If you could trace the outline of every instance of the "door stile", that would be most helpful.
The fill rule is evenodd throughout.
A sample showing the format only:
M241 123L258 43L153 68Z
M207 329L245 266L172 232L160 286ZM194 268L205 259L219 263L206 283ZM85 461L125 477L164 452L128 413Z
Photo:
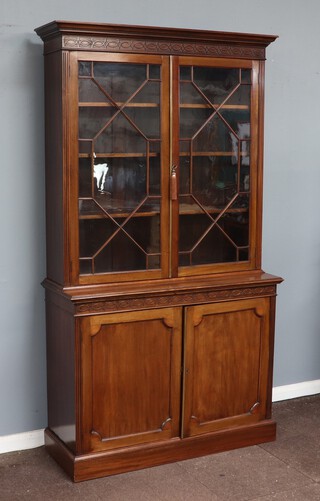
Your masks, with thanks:
M264 146L264 99L265 65L265 61L255 61L253 64L253 69L256 73L257 77L255 84L257 88L258 111L257 116L257 126L258 134L256 139L257 143L257 197L256 195L257 203L257 222L256 245L256 267L261 269L262 241L262 219L263 197L263 168Z
M170 166L171 156L171 145L170 140L171 136L170 117L171 110L168 98L170 91L170 64L168 56L163 56L161 67L162 71L161 84L161 98L160 102L161 110L161 114L160 118L161 124L161 221L160 225L161 251L161 268L162 278L166 278L170 276L170 256L171 244L170 246L171 233L168 234L168 229L167 222L170 221L170 215L168 171L168 163Z
M179 77L179 58L172 56L170 58L170 215L171 229L170 227L171 269L170 277L178 277L178 259L179 237Z
M65 168L64 185L66 213L67 216L65 246L68 250L65 254L70 256L69 261L65 258L65 265L69 267L67 283L78 283L79 277L79 262L78 258L79 248L79 231L78 224L73 224L78 218L78 211L77 204L72 202L78 199L78 131L77 127L78 121L77 117L78 99L78 62L77 53L66 53L64 61L67 66L64 73L65 83L64 103L66 124L64 133L66 137L64 142L65 146L64 153Z
M257 194L260 193L259 188L259 183L262 181L260 173L262 166L261 160L258 153L259 136L260 132L259 113L261 115L259 97L259 63L253 62L252 67L252 81L251 104L251 147L250 154L251 152L250 189L251 194L250 207L249 234L250 246L251 251L250 252L249 260L253 269L261 267L261 261L260 257L261 251L261 245L259 241L262 237L259 233L261 225L261 207L259 210L259 202Z
M185 425L185 418L186 414L185 409L186 397L187 377L189 372L189 368L187 366L187 342L190 336L187 335L188 319L188 307L183 308L182 327L182 343L181 366L181 413L180 432L180 436L182 440L185 436L185 430L187 429Z

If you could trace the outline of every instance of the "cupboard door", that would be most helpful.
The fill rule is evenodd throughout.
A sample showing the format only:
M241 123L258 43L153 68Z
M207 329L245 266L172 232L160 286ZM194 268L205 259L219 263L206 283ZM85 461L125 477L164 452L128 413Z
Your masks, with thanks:
M180 426L181 336L182 313L180 308L144 311L88 317L80 320L81 342L81 391L82 409L80 429L81 428L82 452L96 451L148 442L166 440L179 436Z
M249 269L255 266L256 185L258 126L258 67L251 61L235 60L225 61L203 58L180 57L175 61L174 124L175 136L173 158L178 178L179 193L178 200L174 202L175 232L177 236L177 255L174 259L173 269L179 276L211 272L215 269L224 270Z
M184 406L184 436L190 436L253 423L265 418L267 410L268 375L269 359L272 355L269 351L269 298L253 299L198 306L187 308L186 315L186 346L184 380L185 401Z
M74 129L74 143L77 147L71 183L78 178L78 186L72 186L75 195L73 199L78 200L78 226L71 228L75 235L78 269L73 272L79 276L80 283L96 283L106 281L126 281L151 278L168 277L168 254L169 236L166 230L169 216L168 183L169 142L169 103L168 99L169 71L168 58L158 56L72 53L73 86L72 95L78 96L74 104L77 125Z

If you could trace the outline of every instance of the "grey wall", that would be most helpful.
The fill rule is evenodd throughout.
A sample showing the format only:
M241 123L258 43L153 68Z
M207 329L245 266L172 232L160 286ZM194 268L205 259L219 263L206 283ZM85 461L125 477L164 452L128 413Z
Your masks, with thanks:
M0 436L46 427L45 345L43 292L40 283L45 274L44 203L43 67L42 44L32 29L54 19L152 25L276 34L281 37L267 51L265 154L265 194L264 199L263 266L266 271L283 276L286 281L280 286L276 327L275 386L320 379L320 337L319 332L320 302L320 155L319 151L320 137L320 33L319 29L320 7L318 0L222 0L173 1L169 0L95 0L87 1L1 0L0 11L0 115L1 158L0 207L0 289L1 321L0 336Z

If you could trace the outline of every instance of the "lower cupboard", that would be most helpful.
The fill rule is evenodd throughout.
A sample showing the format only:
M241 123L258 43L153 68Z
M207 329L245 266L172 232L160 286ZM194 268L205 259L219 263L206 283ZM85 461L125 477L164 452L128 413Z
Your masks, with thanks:
M269 356L269 297L221 303L92 316L81 319L81 419L82 439L80 448L83 453L170 439L193 436L257 422L266 417Z
M275 424L271 419L274 297L258 297L205 304L178 306L135 311L84 315L74 318L75 346L70 345L70 354L74 349L75 404L73 435L68 444L66 427L56 426L56 422L64 420L56 414L46 431L46 444L49 451L76 481L108 475L272 440L275 438ZM55 362L52 352L48 371L50 383L50 366ZM48 348L50 351L50 331Z

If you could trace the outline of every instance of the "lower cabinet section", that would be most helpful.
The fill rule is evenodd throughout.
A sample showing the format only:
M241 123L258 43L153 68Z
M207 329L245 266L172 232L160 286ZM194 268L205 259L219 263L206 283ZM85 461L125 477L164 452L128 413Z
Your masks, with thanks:
M88 313L79 315L67 313L68 318L74 318L75 357L74 361L75 441L72 448L60 432L65 417L70 420L70 414L62 410L51 414L46 436L47 449L76 481L108 475L268 441L275 439L275 424L271 419L271 405L274 313L275 297L271 295L266 297L253 297L209 303L117 312ZM62 351L65 334L61 334L52 364L48 353L48 370L52 401L58 402L61 388L55 388L54 382L66 363L66 353L59 363L58 348ZM54 338L55 333L53 328L50 335Z
M266 415L269 357L269 297L221 303L92 316L80 319L81 347L81 415L80 426L82 430L80 450L85 453L202 434L244 425L249 425L264 419Z

